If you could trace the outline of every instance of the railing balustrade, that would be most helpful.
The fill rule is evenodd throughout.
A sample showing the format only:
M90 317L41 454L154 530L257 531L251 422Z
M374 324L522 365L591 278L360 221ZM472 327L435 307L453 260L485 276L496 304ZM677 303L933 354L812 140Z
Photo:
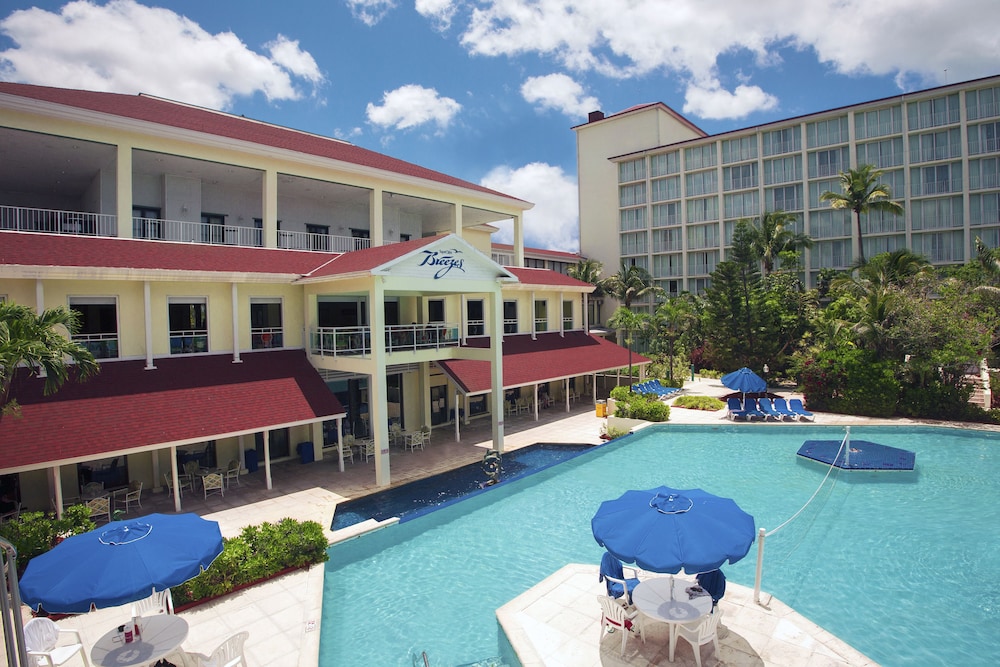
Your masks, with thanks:
M283 348L283 329L280 327L251 327L251 348L255 350L260 349Z
M76 235L110 237L117 237L117 225L116 216L112 215L84 212L9 206L0 206L0 229L5 230L50 233L68 235Z
M117 333L107 333L105 334L80 334L72 336L73 342L77 343L86 349L97 359L119 358L119 342Z
M441 323L394 325L385 327L385 344L387 353L455 347L460 344L458 323ZM313 354L324 356L371 356L371 329L365 325L355 327L318 327L310 332L310 348Z

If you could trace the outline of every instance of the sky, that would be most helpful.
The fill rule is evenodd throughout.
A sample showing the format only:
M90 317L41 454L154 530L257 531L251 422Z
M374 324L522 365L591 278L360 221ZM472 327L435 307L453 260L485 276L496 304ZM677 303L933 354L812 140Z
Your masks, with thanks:
M283 0L76 0L68 2L0 0L0 80L51 86L160 96L340 139L504 192L536 204L524 217L527 246L578 252L578 206L574 128L596 109L611 114L639 104L663 102L711 134L907 92L1000 73L1000 14L996 0L762 0ZM510 228L503 228L494 240L510 243Z

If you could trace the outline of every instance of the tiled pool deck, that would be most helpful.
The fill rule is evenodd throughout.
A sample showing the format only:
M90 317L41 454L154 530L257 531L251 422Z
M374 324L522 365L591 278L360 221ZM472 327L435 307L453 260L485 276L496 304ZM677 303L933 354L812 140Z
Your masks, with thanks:
M184 649L208 654L231 633L249 630L246 653L250 667L313 667L317 664L324 567L315 566L180 613L191 625ZM504 627L527 666L653 665L666 663L661 642L648 635L646 646L631 640L624 658L619 657L617 637L598 644L599 611L594 597L601 592L594 565L569 564L503 607ZM184 499L184 509L219 522L224 536L236 536L244 526L289 517L314 520L328 528L337 502L376 491L373 463L348 463L342 474L331 457L311 464L288 462L273 466L273 490L264 489L263 471L247 476L223 498L215 495L205 500L189 492ZM731 583L723 603L722 656L703 647L704 667L721 664L790 666L869 665L873 662L764 593L765 607L752 602L752 592ZM391 453L391 468L394 485L481 460L484 447L489 447L489 421L479 420L462 429L462 443L455 442L452 427L437 428L425 451ZM577 402L569 415L559 406L542 411L537 422L529 415L507 417L505 443L509 450L540 442L598 443L601 424L588 400ZM64 619L61 627L79 629L88 651L105 631L126 620L127 608L116 608ZM724 411L711 413L673 408L671 423L725 424ZM877 420L819 413L815 421L822 425L913 423L905 420ZM143 497L143 512L173 512L172 501L162 492ZM720 395L728 392L718 381L706 380L689 385L685 394ZM683 667L694 664L693 653L682 641L674 664ZM7 667L4 655L0 652L0 666ZM331 541L342 537L328 532Z

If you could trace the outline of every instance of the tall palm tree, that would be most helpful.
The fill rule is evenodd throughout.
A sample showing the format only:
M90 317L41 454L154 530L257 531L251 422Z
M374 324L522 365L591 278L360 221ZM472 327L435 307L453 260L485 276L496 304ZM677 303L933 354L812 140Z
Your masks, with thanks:
M820 199L829 202L834 209L848 209L854 212L857 232L858 257L861 264L865 264L861 223L861 214L870 211L879 211L898 214L903 212L902 204L892 200L892 193L888 185L879 183L879 179L884 172L870 164L866 164L839 174L842 193L826 191L821 194Z
M603 271L603 263L595 259L581 259L577 264L569 267L567 272L570 277L589 283L595 286L595 290L590 294L590 299L595 303L595 316L594 321L601 322L601 308L605 294L604 290L601 284L601 275Z
M801 248L812 248L813 241L809 235L795 232L792 228L796 215L780 210L771 212L766 212L750 224L750 246L752 253L758 257L762 263L764 275L772 273L779 254L786 251L795 251Z
M618 301L626 308L630 308L633 301L640 299L648 295L655 298L663 293L663 289L653 283L652 277L644 268L634 265L627 265L623 264L618 272L601 281L600 285L605 293Z
M73 368L78 379L84 379L98 373L99 366L89 351L66 336L64 332L71 334L78 330L79 322L78 313L62 306L37 314L29 307L14 303L0 303L0 417L5 414L16 414L19 410L13 390L19 367L23 365L33 370L45 373L44 393L48 395L55 392L69 379Z

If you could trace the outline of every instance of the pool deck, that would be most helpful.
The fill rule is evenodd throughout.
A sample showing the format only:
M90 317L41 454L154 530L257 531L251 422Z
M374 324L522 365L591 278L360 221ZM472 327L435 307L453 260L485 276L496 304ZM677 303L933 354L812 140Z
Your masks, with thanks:
M251 633L245 647L249 666L316 667L318 658L324 567L314 566L179 613L191 626L184 650L208 654L228 636L244 629ZM624 660L618 656L618 644L610 638L598 645L599 608L594 597L601 592L594 565L569 564L505 606L501 612L523 620L523 632L511 631L511 640L528 666L648 665L661 663L656 641L649 635L645 650L635 651L643 643L630 641ZM266 490L263 471L241 477L241 484L221 496L204 499L190 492L184 497L184 509L219 522L224 536L237 536L244 526L291 517L330 526L336 503L379 490L374 481L374 463L348 463L342 474L331 457L307 465L291 461L272 466L273 489ZM747 590L730 582L723 604L722 657L703 647L704 667L720 664L754 665L874 665L867 658L767 595L761 594L766 607L752 603ZM425 451L391 453L393 486L481 460L490 443L490 421L481 418L462 428L462 442L455 442L453 427L436 428ZM602 424L589 400L576 402L568 415L561 405L541 411L537 423L530 414L507 417L505 443L508 450L540 442L598 444ZM128 607L119 607L59 620L60 627L78 629L88 651L106 631L128 619ZM728 425L724 410L716 412L672 409L670 423ZM881 420L817 413L817 425L931 423L908 420ZM142 513L173 511L172 501L163 492L144 495ZM687 386L685 393L718 396L729 392L716 380L700 380ZM695 664L689 647L681 641L675 665ZM344 537L326 530L331 542ZM0 652L0 666L6 667L6 657Z

